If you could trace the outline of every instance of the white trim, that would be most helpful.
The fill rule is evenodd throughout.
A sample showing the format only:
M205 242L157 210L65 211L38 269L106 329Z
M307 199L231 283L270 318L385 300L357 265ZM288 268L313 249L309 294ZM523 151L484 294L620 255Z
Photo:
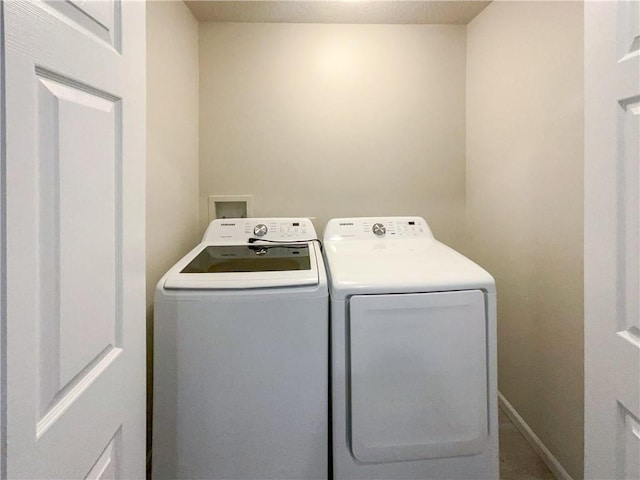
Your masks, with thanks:
M499 406L512 422L517 429L529 443L533 449L541 458L558 480L573 480L571 477L556 458L543 443L539 438L515 409L502 394L498 391L498 398Z
M6 251L6 140L6 103L5 80L5 57L4 18L4 2L0 2L0 453L0 480L7 479L7 463L6 459L7 443L7 420L6 415L7 409L6 380L7 376L6 353Z

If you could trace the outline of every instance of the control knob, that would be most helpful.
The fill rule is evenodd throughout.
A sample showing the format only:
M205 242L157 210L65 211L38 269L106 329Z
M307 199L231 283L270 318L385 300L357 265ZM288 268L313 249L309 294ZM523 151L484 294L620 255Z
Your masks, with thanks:
M254 227L254 228L253 232L255 236L261 237L265 235L268 231L267 225L263 224L259 224Z
M385 226L381 223L375 223L372 228L373 233L377 236L381 236L385 235L386 231L386 230Z

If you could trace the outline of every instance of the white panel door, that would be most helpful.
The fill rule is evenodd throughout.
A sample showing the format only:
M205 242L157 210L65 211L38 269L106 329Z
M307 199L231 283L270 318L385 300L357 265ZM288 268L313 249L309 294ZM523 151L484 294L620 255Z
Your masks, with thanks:
M487 343L486 308L483 291L472 291L386 295L355 295L349 300L349 332L351 447L354 457L361 462L390 462L477 454L485 448L488 434Z
M640 5L639 1L595 2L585 2L585 477L591 479L640 479L640 175Z
M11 478L144 478L145 468L145 324L144 291L145 47L145 6L143 2L97 1L32 1L4 2L6 81L6 203L2 218L6 218L6 316L6 385L6 477Z

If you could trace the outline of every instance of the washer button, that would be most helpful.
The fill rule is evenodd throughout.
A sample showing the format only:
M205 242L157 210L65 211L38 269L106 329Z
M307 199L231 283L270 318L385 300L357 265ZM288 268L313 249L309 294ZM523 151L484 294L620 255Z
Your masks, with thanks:
M268 231L268 227L264 224L259 224L254 227L254 228L253 232L255 236L263 237Z
M386 231L386 229L384 225L380 223L375 223L372 228L373 233L377 236L381 236L385 235Z

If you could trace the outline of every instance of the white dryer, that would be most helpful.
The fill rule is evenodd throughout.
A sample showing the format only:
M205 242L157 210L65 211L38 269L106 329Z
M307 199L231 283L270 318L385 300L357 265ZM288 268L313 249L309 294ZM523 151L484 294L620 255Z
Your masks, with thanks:
M153 478L173 479L326 479L328 474L328 294L324 263L314 227L308 219L217 219L210 225L201 243L176 264L160 281L156 289L154 323L154 349Z
M496 297L494 280L487 272L460 254L435 240L426 222L418 217L332 219L325 228L324 247L330 282L331 308L332 440L333 476L335 480L376 479L498 479L498 445L496 355Z

